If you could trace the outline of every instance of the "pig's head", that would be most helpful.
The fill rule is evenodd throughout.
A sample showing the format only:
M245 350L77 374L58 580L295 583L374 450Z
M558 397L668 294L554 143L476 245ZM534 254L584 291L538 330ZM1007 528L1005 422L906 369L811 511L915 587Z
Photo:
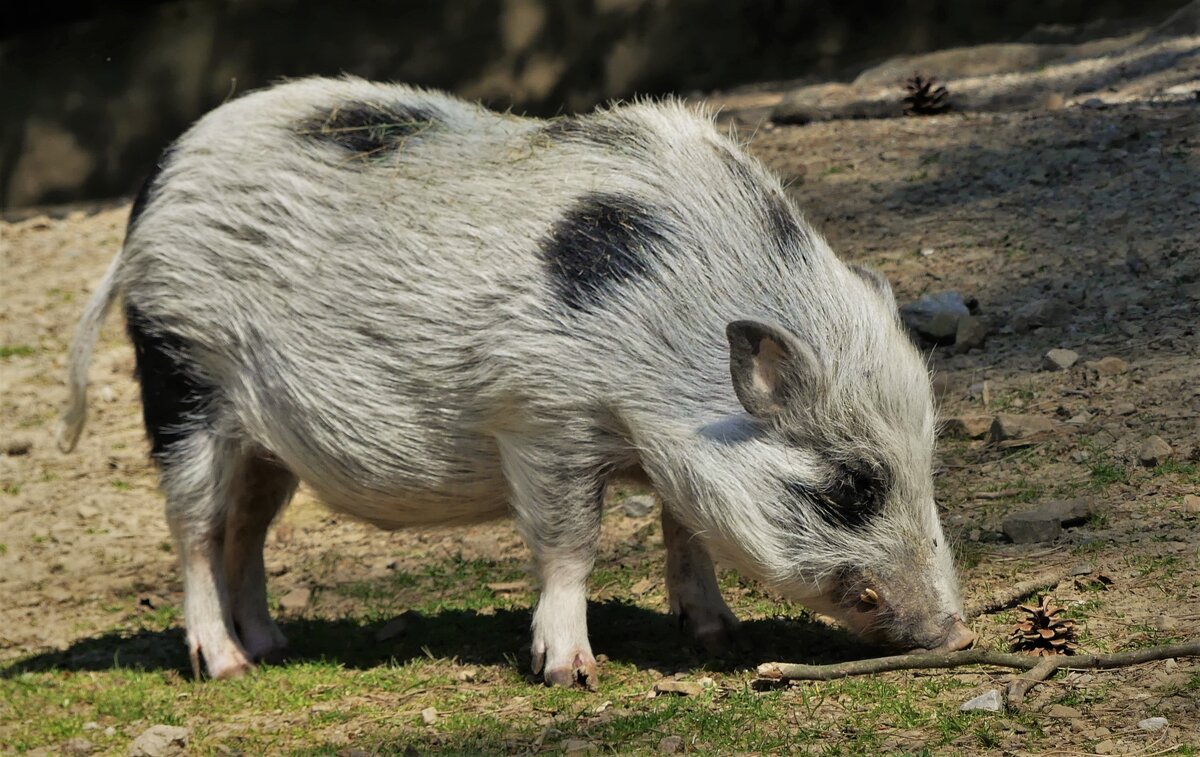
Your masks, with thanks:
M861 636L903 650L966 648L974 637L965 625L952 554L939 522L931 478L936 418L926 363L900 328L887 282L866 271L839 268L836 289L852 309L851 321L812 337L776 324L755 320L736 320L727 326L733 387L746 414L706 428L707 450L693 495L705 523L700 526L715 552L789 596L838 619Z

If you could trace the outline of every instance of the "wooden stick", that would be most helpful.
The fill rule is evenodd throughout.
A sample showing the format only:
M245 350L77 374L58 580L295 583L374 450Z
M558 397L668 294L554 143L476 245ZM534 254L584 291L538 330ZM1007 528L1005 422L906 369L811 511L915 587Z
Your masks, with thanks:
M832 680L853 676L907 669L933 669L952 668L969 665L989 665L1026 670L1036 669L1047 660L1056 662L1052 670L1046 663L1046 677L1058 669L1111 669L1157 660L1179 657L1200 657L1200 638L1190 641L1111 654L1040 657L981 649L944 653L937 652L892 656L825 665L812 665L772 662L758 666L757 673L760 678L775 681L798 680Z
M1014 677L1006 688L1005 699L1008 706L1013 706L1021 703L1027 694L1037 683L1047 680L1060 666L1060 662L1053 657L1042 657L1039 663L1022 675Z
M1045 571L1028 580L1020 582L993 595L971 605L966 610L967 619L1010 607L1028 595L1045 588L1057 585L1061 581L1068 577L1066 573L1058 569Z

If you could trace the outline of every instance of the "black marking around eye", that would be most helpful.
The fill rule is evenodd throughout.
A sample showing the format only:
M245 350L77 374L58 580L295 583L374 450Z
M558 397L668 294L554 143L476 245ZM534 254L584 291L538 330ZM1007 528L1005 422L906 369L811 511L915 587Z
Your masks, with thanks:
M564 305L575 311L587 312L599 304L618 287L646 276L651 270L655 257L665 240L662 219L632 198L611 194L594 193L583 197L553 228L542 248L553 290Z
M378 157L400 148L408 139L430 127L436 120L434 114L423 108L397 103L376 103L348 102L319 113L299 124L297 131L303 136L335 145L350 152L368 157Z
M841 465L832 480L823 486L819 487L797 482L785 482L785 488L792 497L803 500L810 504L824 520L832 525L857 530L862 529L882 510L886 493L886 483L876 472L864 467Z

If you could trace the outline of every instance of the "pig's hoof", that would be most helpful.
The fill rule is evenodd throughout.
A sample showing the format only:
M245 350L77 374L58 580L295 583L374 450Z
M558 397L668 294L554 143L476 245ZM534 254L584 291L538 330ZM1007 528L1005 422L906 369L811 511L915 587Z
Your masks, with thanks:
M681 627L687 628L698 645L707 653L713 655L720 655L740 648L740 621L728 611L717 612L694 616L682 610L678 616Z
M287 639L273 622L268 625L239 629L239 635L248 658L255 661L275 661L282 657L283 653L287 646Z
M234 646L217 653L209 654L199 644L189 645L189 653L193 674L198 681L201 677L201 661L210 678L217 680L239 678L255 670L255 666L240 649Z
M547 668L542 675L547 685L555 686L570 687L576 686L590 690L596 690L598 683L597 663L590 654L579 653L574 656L573 664Z

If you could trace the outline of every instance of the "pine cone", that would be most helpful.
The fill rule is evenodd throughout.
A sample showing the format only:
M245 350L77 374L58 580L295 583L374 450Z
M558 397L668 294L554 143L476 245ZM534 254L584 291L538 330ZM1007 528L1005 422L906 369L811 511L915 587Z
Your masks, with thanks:
M933 77L925 78L918 74L914 74L905 84L906 95L903 99L905 106L904 111L906 115L936 115L950 110L949 94L944 86L935 86L937 80Z
M1035 656L1069 655L1074 654L1077 649L1075 625L1072 620L1056 617L1065 609L1054 605L1049 597L1042 597L1038 606L1019 605L1019 609L1026 613L1027 617L1014 626L1009 639L1012 650Z

